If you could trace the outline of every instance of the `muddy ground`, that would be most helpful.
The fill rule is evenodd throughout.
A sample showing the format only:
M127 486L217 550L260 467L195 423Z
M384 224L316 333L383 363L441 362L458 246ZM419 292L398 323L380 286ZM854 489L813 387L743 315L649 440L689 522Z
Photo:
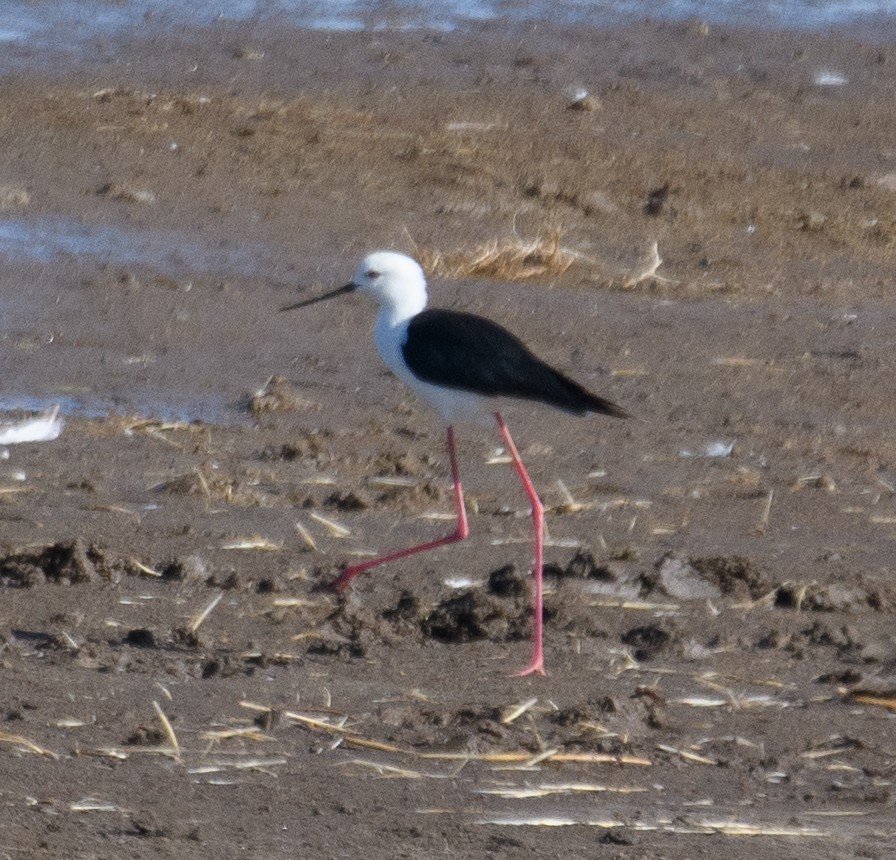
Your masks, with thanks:
M224 25L125 45L102 43L80 63L8 73L0 83L0 181L6 242L0 262L3 396L62 402L71 414L58 441L11 447L0 480L0 857L639 857L891 857L896 771L896 476L893 275L896 252L896 53L889 42L648 23L619 31L485 26L465 33L323 34ZM343 600L322 589L345 561L437 536L450 527L451 500L440 424L380 366L369 336L374 310L358 297L282 315L279 306L346 280L363 252L382 246L425 255L554 236L576 259L568 269L523 280L469 275L432 278L432 302L496 317L558 366L636 415L629 421L578 419L520 405L507 418L548 508L545 677L510 677L527 657L528 518L524 500L490 430L462 427L459 446L470 506L471 540L361 576ZM655 240L664 263L650 276L644 263Z

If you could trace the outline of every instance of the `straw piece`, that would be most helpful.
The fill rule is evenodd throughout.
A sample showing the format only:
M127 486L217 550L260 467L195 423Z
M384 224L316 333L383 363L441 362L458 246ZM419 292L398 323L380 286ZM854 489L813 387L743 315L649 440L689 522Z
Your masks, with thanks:
M559 752L559 748L550 749L544 750L526 760L520 765L519 769L528 769L537 767L542 762L553 758Z
M847 749L840 747L831 749L823 749L809 750L802 753L799 755L803 758L814 760L840 755L842 755Z
M581 547L581 540L570 538L554 538L544 537L543 546L548 547L566 548L567 549L573 548L577 549ZM497 546L524 544L530 543L530 538L524 538L498 538L490 540L490 545Z
M822 810L810 811L803 813L808 816L819 817L864 817L870 814L869 812L860 810Z
M722 821L710 819L694 819L692 823L694 827L700 828L700 832L711 833L717 833L729 836L770 836L793 837L816 837L827 836L828 834L813 827L799 827L770 824L757 824L739 821ZM662 828L674 832L680 832L669 828Z
M892 693L880 694L867 691L856 690L848 693L844 696L844 702L851 703L878 706L896 710L896 694Z
M266 734L253 725L239 728L207 730L200 733L200 739L216 742L236 738L246 739L261 742L272 741L276 739L271 736Z
M652 602L639 600L621 600L615 599L602 598L598 599L588 599L587 605L593 607L621 608L627 610L673 613L679 611L680 607L678 604Z
M347 717L340 717L339 723L334 724L325 720L314 718L303 714L287 711L283 713L284 718L306 725L312 728L319 729L326 731L342 733L347 733L352 730L346 728Z
M251 702L242 699L239 703L240 707L260 713L271 713L274 709L269 706Z
M758 824L736 821L723 821L712 819L689 819L680 824L662 821L653 824L642 821L631 823L613 817L578 818L555 816L541 816L509 817L505 816L478 820L474 823L486 825L551 827L574 826L590 826L608 829L626 829L638 832L657 832L700 835L719 835L747 837L761 836L806 838L811 837L827 837L829 833L810 826L803 827L771 824Z
M647 280L653 280L670 283L669 279L656 274L663 261L658 252L658 242L654 241L650 247L641 269L631 274L624 279L622 285L624 289L629 289Z
M538 702L538 698L532 698L516 705L510 706L503 711L500 718L501 723L507 725L511 723L527 712Z
M219 772L226 769L245 770L264 770L269 767L273 767L287 764L289 759L280 756L278 757L256 757L239 760L231 760L225 761L217 759L211 762L203 768L189 769L188 773L195 774L208 768L207 772Z
M381 476L374 476L368 479L367 483L375 486L398 487L413 487L418 486L420 482L418 478L408 477L383 475Z
M627 827L627 823L617 818L578 819L558 816L530 816L526 817L505 817L481 819L474 823L484 825L554 827L560 827L578 825L594 826L609 829L615 829Z
M667 745L663 744L657 744L657 749L670 754L676 755L685 760L700 764L714 766L718 766L718 761L701 755Z
M726 357L719 357L712 359L710 363L717 366L734 367L748 367L764 365L769 363L767 359L750 358L742 356L730 356Z
M558 784L544 784L536 786L515 786L511 785L493 788L484 788L474 790L479 794L492 795L510 799L526 799L563 794L590 793L609 793L626 794L648 792L649 788L639 787L621 787L587 783L560 783Z
M148 431L165 432L173 430L196 432L204 432L208 429L206 426L196 422L191 423L175 421L163 422L155 419L141 418L133 418L122 427L126 431Z
M419 779L424 777L435 778L446 778L446 775L438 774L424 774L418 771L411 770L390 765L384 763L360 759L353 759L339 763L344 766L356 766L370 768L378 772L380 776L392 778L396 778Z
M105 747L82 752L81 754L99 757L107 757L122 761L126 760L130 757L130 753L120 748ZM135 751L145 752L147 748L135 748Z
M195 634L198 629L222 599L223 593L219 592L209 603L209 604L194 617L188 627L189 632Z
M318 549L316 544L312 536L306 527L300 522L296 522L295 527L305 546L309 551L316 552Z
M282 550L282 544L275 543L259 535L253 535L242 538L236 538L222 545L220 549L229 550L253 550L276 551Z
M329 530L332 536L341 538L351 536L350 530L342 526L334 521L316 513L311 513L310 517L322 525Z
M498 454L486 459L485 463L488 465L498 465L511 464L513 461L510 456L503 454Z
M140 429L143 433L168 445L180 451L184 451L184 446L174 440L167 437L161 432L161 428L151 425L147 425Z
M7 743L15 745L21 749L35 754L57 759L58 755L44 748L22 736L4 731L0 728L0 743Z
M561 479L557 479L556 483L565 501L555 509L559 512L568 513L577 513L590 507L590 505L585 503L577 502L574 498L565 484Z
M753 695L739 694L729 690L724 690L728 698L692 697L686 697L670 700L670 704L682 704L694 707L712 708L719 707L732 707L736 709L743 709L751 707L772 707L781 709L792 706L790 702L767 695ZM708 684L708 686L718 689L718 685Z
M768 494L764 508L759 521L753 532L760 536L765 535L768 529L771 509L774 496L774 489L770 489Z
M378 741L370 740L354 735L345 735L342 741L348 745L385 752L407 755L415 755L412 751L402 749L393 745Z
M479 761L493 763L532 762L532 752L524 751L497 752L480 754L468 753L422 753L409 750L409 754L431 759ZM570 763L603 763L651 766L652 762L648 759L641 757L629 755L618 755L586 752L574 753L552 751L550 756L551 762Z
M69 803L69 810L72 812L126 812L123 808L115 804L91 798L86 798L80 801Z
M180 746L176 735L170 722L158 703L153 700L153 706L167 738L176 759L180 760Z
M699 697L688 697L684 698L668 700L670 704L682 704L694 707L703 707L712 708L725 706L730 704L730 700L726 699L714 699Z
M160 578L162 577L162 573L141 563L133 558L131 562L138 571L143 574L151 577Z

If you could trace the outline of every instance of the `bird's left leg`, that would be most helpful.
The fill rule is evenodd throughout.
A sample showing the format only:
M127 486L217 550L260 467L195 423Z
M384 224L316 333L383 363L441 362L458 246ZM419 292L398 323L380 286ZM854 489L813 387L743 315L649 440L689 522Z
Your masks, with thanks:
M450 535L400 550L347 567L342 572L332 583L332 588L342 592L356 576L376 566L421 552L466 539L469 533L466 511L456 452L453 427L449 426L447 430L447 446L450 462L456 512L456 528Z

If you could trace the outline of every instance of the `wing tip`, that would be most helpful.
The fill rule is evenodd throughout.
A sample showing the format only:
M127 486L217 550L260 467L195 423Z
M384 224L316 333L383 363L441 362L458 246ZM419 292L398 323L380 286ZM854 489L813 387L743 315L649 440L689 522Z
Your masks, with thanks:
M586 411L597 414L604 414L613 417L623 419L633 418L632 413L612 402L603 398L593 395L593 399L586 408Z

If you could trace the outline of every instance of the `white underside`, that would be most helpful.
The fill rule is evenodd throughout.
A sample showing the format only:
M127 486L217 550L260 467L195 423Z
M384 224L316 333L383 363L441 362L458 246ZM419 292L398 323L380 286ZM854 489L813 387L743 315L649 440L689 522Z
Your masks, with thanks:
M441 415L447 424L469 422L484 425L492 423L492 416L497 407L497 400L465 391L448 389L422 382L406 372L402 374L396 373L414 392L432 408Z
M462 390L448 389L422 381L412 374L403 360L402 347L406 337L407 321L392 325L385 314L381 314L375 329L374 336L377 348L382 359L400 380L409 386L422 400L443 417L446 423L472 422L481 425L490 424L497 403L495 399Z

